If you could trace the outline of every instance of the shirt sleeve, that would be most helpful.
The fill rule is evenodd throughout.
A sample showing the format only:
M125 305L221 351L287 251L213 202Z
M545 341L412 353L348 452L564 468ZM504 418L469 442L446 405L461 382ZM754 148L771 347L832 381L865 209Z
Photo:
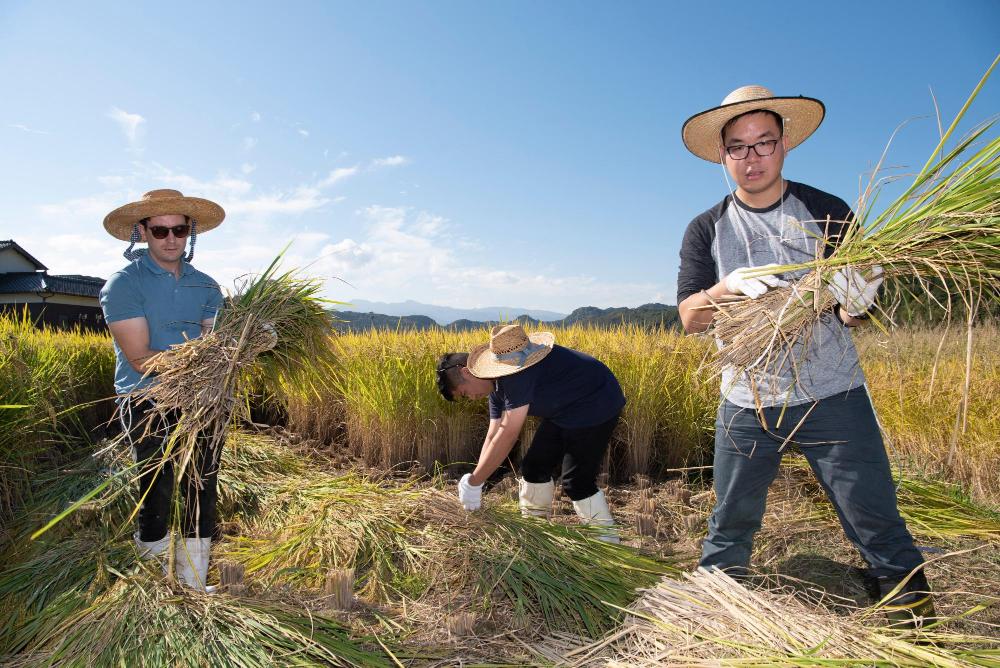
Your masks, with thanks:
M214 319L223 303L223 297L218 284L213 282L213 288L209 290L208 298L203 308L202 320Z
M145 313L143 299L133 279L121 272L116 272L108 280L102 288L100 294L100 302L104 315L105 321L109 323L139 317L145 317Z
M824 257L830 257L834 252L851 228L855 226L855 214L844 200L814 188L802 185L802 192L800 196L816 223L823 231L826 242L824 249Z
M498 391L494 391L489 396L488 401L489 413L490 419L498 419L502 416L503 410L503 401Z
M533 398L536 380L540 367L536 365L517 373L498 379L499 397L502 402L501 411L506 412L530 404Z
M715 229L710 211L696 218L689 224L682 241L680 252L680 265L677 282L677 303L679 304L692 295L715 285L719 279L716 265L712 252Z

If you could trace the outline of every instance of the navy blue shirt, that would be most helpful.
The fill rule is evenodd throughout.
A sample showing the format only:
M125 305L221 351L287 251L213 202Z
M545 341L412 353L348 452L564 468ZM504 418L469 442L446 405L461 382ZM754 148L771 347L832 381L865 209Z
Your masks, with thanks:
M201 335L201 321L213 319L223 301L219 285L210 277L183 260L180 279L171 272L162 268L146 253L111 276L101 290L100 300L107 323L139 317L146 318L149 331L149 349L155 351L162 351ZM126 394L135 389L149 384L153 379L149 377L142 379L142 374L135 370L115 342L116 361L115 386L118 394Z
M568 428L589 427L604 423L620 413L626 401L618 381L606 365L594 358L578 351L555 345L552 351L540 362L514 374L496 379L496 389L489 397L490 419L498 419L506 412L529 404L529 415L549 419L559 427Z

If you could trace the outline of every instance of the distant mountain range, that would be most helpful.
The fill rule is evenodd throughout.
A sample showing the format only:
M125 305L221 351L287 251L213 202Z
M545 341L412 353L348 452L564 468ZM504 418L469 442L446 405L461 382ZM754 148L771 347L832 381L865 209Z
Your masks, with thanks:
M553 321L565 318L566 314L547 310L500 306L464 309L420 303L412 300L395 303L374 302L363 300L355 300L344 306L354 312L381 314L388 316L427 316L440 325L447 325L457 320L489 321L512 320L517 316L524 315L543 321Z
M635 308L619 307L603 309L592 307L577 308L567 316L544 320L534 317L529 313L511 317L478 320L465 318L450 321L446 326L442 326L432 318L424 314L390 315L372 312L339 311L335 314L339 320L335 325L338 331L359 331L371 329L408 329L425 330L439 328L459 331L482 328L502 320L506 322L516 321L532 327L582 325L602 328L630 324L650 329L657 328L676 328L680 326L677 307L656 303L650 303Z

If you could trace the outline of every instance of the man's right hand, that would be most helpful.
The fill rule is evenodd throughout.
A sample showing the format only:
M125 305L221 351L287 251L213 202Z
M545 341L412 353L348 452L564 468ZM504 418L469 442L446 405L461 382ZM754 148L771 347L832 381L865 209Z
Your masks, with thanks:
M458 492L459 500L465 510L470 511L478 510L481 505L482 489L482 485L472 485L470 482L471 474L465 474L458 483Z
M763 295L771 288L788 286L789 283L772 274L767 274L748 277L746 274L770 267L777 267L777 264L769 264L758 267L741 267L732 272L725 278L724 283L728 292L732 294L741 294L753 298L757 298Z

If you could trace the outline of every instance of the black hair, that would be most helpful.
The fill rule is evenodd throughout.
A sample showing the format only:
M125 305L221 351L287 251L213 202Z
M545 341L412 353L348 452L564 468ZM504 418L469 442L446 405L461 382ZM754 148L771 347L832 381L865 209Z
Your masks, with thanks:
M468 353L445 353L439 358L436 369L437 383L439 391L444 398L449 401L454 401L453 390L463 382L460 369L467 365Z
M783 136L783 119L778 113L768 109L755 109L738 115L729 120L722 128L720 133L723 144L725 144L725 134L739 119L752 114L762 113L770 115L775 121L778 127L779 137Z

